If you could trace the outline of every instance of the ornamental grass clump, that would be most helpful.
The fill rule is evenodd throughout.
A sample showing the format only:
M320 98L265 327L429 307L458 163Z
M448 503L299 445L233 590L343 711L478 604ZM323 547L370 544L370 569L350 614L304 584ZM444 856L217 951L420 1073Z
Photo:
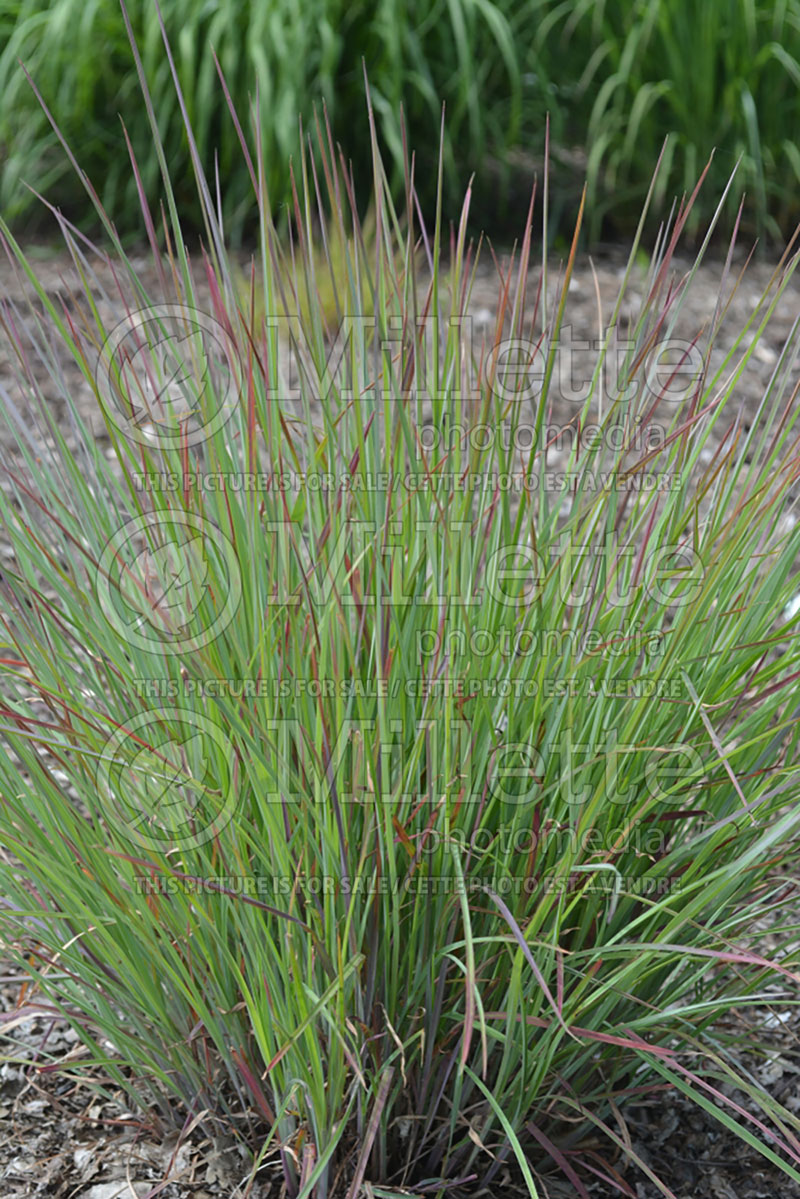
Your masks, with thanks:
M759 1043L730 1014L796 1004L798 964L781 917L797 858L797 588L795 323L757 410L745 421L736 386L790 280L798 259L788 250L746 326L715 354L733 279L734 233L712 324L687 342L676 331L698 265L676 278L673 256L696 193L661 227L637 309L622 327L639 235L580 403L562 425L564 461L551 471L564 313L584 209L566 264L551 264L531 208L516 250L498 265L495 325L473 336L470 305L480 251L465 239L470 192L450 233L440 204L426 224L408 155L404 208L392 204L373 126L375 226L368 254L349 172L322 123L297 170L290 244L272 226L258 118L251 137L230 112L261 212L246 293L227 247L217 183L209 183L186 121L207 236L190 256L150 97L133 44L163 178L163 216L141 207L152 288L86 181L106 236L95 246L52 209L75 271L56 298L3 222L2 245L31 300L0 309L16 377L2 379L2 658L0 926L4 954L32 977L16 1013L66 1018L81 1044L59 1068L124 1097L165 1125L201 1124L253 1152L253 1170L279 1170L292 1199L493 1185L507 1165L536 1197L555 1171L581 1196L597 1174L631 1195L630 1165L651 1173L626 1134L625 1099L677 1088L800 1182L798 1117L775 1102L748 1064ZM761 943L766 920L776 926L774 951Z

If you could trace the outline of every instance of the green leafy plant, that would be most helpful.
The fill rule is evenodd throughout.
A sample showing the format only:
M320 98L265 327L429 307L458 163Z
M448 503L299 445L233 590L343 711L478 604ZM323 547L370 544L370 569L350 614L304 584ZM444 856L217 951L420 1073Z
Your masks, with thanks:
M800 168L795 132L800 112L800 0L771 5L749 0L707 2L699 14L676 0L564 4L562 0L460 0L449 3L333 3L246 5L237 0L217 0L203 5L167 0L161 5L201 160L214 189L218 172L228 236L246 241L258 222L249 179L229 133L225 97L217 86L212 47L225 72L238 111L258 87L261 104L265 169L276 216L291 198L288 162L300 154L300 115L308 127L323 104L360 180L368 176L372 151L361 115L364 63L396 201L403 193L403 135L399 119L401 104L418 158L417 188L424 207L434 208L439 104L447 102L444 145L444 200L455 206L469 176L477 171L490 194L480 211L506 227L538 163L531 151L545 115L551 114L554 153L568 164L555 176L550 217L567 236L573 217L574 155L584 164L589 190L586 230L592 243L612 232L632 234L664 137L671 135L654 198L658 209L674 191L691 190L701 165L715 148L707 194L719 194L736 162L749 197L746 224L780 244L800 213L796 199ZM126 166L118 114L124 114L150 204L161 201L160 173L146 116L135 103L138 83L130 64L125 26L116 0L85 4L70 0L6 0L0 3L0 82L5 100L0 120L0 202L7 218L20 225L40 212L24 182L59 197L66 213L83 224L94 217L77 178L67 169L54 136L18 65L22 61L95 184L121 233L136 236L139 193ZM164 67L156 5L150 0L136 0L128 6L186 227L203 224L192 181L190 153L169 73ZM686 233L696 237L713 213L701 196L690 215Z
M747 430L737 403L737 379L764 335L798 260L789 253L723 362L711 361L732 273L722 269L719 308L704 340L677 341L676 325L695 273L672 279L673 255L697 192L655 243L639 310L621 338L629 269L573 419L552 429L563 321L581 221L557 286L545 237L535 266L533 208L511 262L499 263L496 325L481 345L467 334L478 250L466 240L469 192L446 254L441 169L434 228L421 224L412 163L406 165L404 209L393 206L371 108L375 236L368 256L350 179L324 126L314 154L301 159L289 248L273 226L260 118L251 143L235 120L259 215L259 247L245 299L188 119L185 129L207 232L199 263L191 262L146 72L132 39L164 192L163 228L141 207L159 286L151 295L91 187L105 247L92 244L53 209L83 290L57 304L3 220L2 245L31 289L26 310L2 302L2 328L16 351L17 385L0 387L15 449L3 448L2 535L12 555L1 586L3 630L0 931L4 949L34 980L20 1011L65 1016L85 1047L63 1071L97 1073L168 1123L196 1114L251 1148L255 1170L274 1162L294 1199L357 1194L363 1181L385 1188L491 1184L508 1161L536 1198L556 1170L583 1196L593 1170L632 1192L612 1160L618 1149L649 1173L615 1123L619 1102L665 1084L686 1092L799 1182L798 1120L755 1081L727 1012L796 1002L797 952L763 950L758 921L779 917L797 850L797 623L792 611L800 527L791 515L798 471L797 409L789 390L795 328ZM75 362L102 419L110 454L97 441L57 356ZM548 482L554 439L571 435L563 480ZM331 290L341 328L332 331L313 297ZM120 295L102 295L96 261L112 264ZM68 419L58 421L41 380L58 392ZM607 1134L607 1158L587 1132ZM165 37L180 107L188 114Z
M667 134L671 135L655 198L660 205L672 189L691 191L702 163L716 150L709 183L719 191L736 162L741 159L739 181L751 194L749 220L780 244L789 222L798 218L796 199L800 160L792 131L800 114L800 5L794 0L772 6L752 0L715 0L696 10L676 0L638 0L633 4L584 0L576 5L541 0L535 45L538 59L560 62L559 81L567 136L586 146L591 235L597 237L606 217L619 230L633 224L650 181L650 168ZM687 231L696 235L701 230L705 212L694 211Z
M399 116L402 101L408 126L435 182L438 122L442 100L447 101L446 178L451 193L480 165L488 144L497 156L519 136L522 100L519 61L503 6L484 0L425 3L312 1L299 6L285 0L263 4L218 0L199 5L187 0L133 0L126 9L137 40L183 220L202 227L202 214L193 185L191 155L170 75L161 52L161 13L171 41L198 152L214 191L217 173L229 235L247 239L258 218L247 172L230 131L225 95L217 85L214 53L225 72L236 108L243 112L258 88L263 125L264 171L276 211L291 198L288 163L301 147L299 117L311 124L314 108L326 107L338 136L364 176L372 154L362 119L365 63L368 70L373 106L400 185L403 153ZM56 139L18 64L21 60L68 140L81 149L81 161L123 234L139 231L139 192L126 166L120 116L123 112L148 199L156 207L162 197L159 166L147 118L137 102L138 80L131 68L127 34L118 0L57 0L16 0L0 4L0 86L5 97L0 122L0 144L5 150L0 186L0 204L7 218L19 222L37 212L25 183L51 194L57 186L62 209L74 219L92 218L80 181L68 170ZM420 190L426 201L435 200L435 187Z

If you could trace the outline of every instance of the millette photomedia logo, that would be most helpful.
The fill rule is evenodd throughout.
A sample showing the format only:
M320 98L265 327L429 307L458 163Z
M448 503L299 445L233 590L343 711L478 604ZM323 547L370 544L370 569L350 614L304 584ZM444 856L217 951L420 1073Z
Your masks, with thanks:
M188 709L142 712L114 732L103 749L96 777L98 795L107 807L106 818L119 831L139 845L161 850L168 848L191 849L210 841L230 820L235 804L235 756L232 744L221 728L207 717Z
M132 312L111 331L102 348L95 374L99 398L108 417L125 436L140 444L169 450L204 443L226 423L238 402L242 387L241 359L236 344L219 322L200 310L177 304L164 304Z
M213 524L199 515L183 512L149 514L131 519L108 541L99 559L96 576L97 597L106 618L128 645L150 652L179 654L205 646L214 640L233 619L242 597L241 568L232 542Z

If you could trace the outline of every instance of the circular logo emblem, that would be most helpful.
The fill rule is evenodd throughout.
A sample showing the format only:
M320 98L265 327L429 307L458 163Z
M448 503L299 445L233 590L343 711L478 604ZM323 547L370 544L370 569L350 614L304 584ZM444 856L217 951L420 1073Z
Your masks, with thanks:
M179 654L202 647L214 640L231 621L241 600L242 582L238 559L232 543L210 521L189 512L152 513L129 520L106 544L97 567L97 595L105 617L129 645L152 652Z
M234 781L234 748L225 733L212 720L187 708L142 713L133 717L124 728L117 729L107 741L96 776L98 795L107 806L107 819L141 845L160 850L169 848L192 849L212 839L229 822L235 806Z
M140 444L170 449L197 445L207 440L228 420L240 398L243 376L238 349L222 325L205 312L178 304L162 304L130 313L114 328L103 345L95 374L99 397L108 417L126 437Z

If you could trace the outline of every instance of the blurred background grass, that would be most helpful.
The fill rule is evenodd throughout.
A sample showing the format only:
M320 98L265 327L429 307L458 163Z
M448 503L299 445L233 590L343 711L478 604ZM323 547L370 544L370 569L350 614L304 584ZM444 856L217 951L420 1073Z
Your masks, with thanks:
M443 100L448 108L444 157L446 210L452 211L473 171L477 175L472 219L496 238L516 227L543 157L545 114L550 113L552 150L551 217L554 232L572 227L579 188L588 176L587 235L591 244L631 234L665 137L671 134L656 209L692 185L712 148L717 148L706 195L719 195L738 157L743 158L731 210L746 189L746 231L782 241L800 212L800 0L703 0L463 0L162 0L163 15L206 170L213 179L217 152L223 211L232 241L247 240L256 208L208 47L215 48L242 122L247 128L249 98L259 87L269 193L276 216L291 197L288 160L298 155L298 114L308 129L323 102L358 180L369 156L362 61L367 66L371 95L387 159L395 162L395 186L402 188L401 101L423 202L433 203ZM20 229L35 235L42 210L24 184L33 184L81 225L90 220L86 199L20 68L21 58L122 233L140 233L140 211L120 123L124 117L150 202L160 201L158 169L118 0L0 0L0 211ZM188 149L152 0L130 0L128 8L186 219L200 221ZM711 212L700 202L693 217L695 231Z

